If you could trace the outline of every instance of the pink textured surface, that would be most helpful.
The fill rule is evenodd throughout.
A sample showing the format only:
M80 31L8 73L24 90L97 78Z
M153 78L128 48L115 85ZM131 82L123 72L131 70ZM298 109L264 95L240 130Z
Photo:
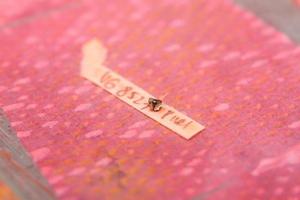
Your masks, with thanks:
M0 60L0 105L8 115L21 140L53 187L60 199L170 199L174 200L189 199L300 199L300 144L299 140L300 122L300 50L284 36L248 12L227 1L216 0L208 1L163 0L159 1L87 1L38 1L15 1L1 5L1 19L0 39L1 43ZM166 102L206 125L207 129L188 142L79 76L82 43L96 36L108 47L109 54L106 65L138 85L157 96L167 93Z

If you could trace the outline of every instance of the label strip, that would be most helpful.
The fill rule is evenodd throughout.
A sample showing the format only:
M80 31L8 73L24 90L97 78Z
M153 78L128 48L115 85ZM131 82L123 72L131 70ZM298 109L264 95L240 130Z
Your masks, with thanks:
M105 60L107 52L105 47L96 39L94 39L84 44L83 49L83 58L81 64L81 76L85 78L104 89L121 100L125 102L139 111L180 135L186 139L190 139L205 128L202 125L170 106L163 103L161 109L157 112L151 111L148 104L148 99L153 96L138 86L127 80L120 75L106 67L103 64Z

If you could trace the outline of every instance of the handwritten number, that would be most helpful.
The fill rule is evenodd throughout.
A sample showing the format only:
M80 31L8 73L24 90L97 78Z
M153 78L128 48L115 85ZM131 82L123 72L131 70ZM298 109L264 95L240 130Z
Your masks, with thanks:
M116 86L116 82L117 83L121 80L117 78L113 78L110 73L111 72L107 72L101 77L100 82L101 83L103 83L103 86L108 89L111 89L115 87Z
M122 90L120 90L115 94L118 95L120 97L124 96L125 95L131 90L133 89L130 87L126 87Z
M133 102L133 103L138 104L142 103L141 102L144 98L144 96L141 96L140 98L134 101Z

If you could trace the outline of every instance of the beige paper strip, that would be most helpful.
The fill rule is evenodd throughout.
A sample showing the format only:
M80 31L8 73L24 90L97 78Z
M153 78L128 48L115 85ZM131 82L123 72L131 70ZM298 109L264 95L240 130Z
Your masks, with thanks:
M83 49L83 57L81 65L81 76L89 80L109 92L115 96L141 112L168 128L175 132L184 138L189 139L204 129L204 126L203 126L177 110L165 104L162 104L162 109L157 112L151 111L148 105L148 99L153 96L138 86L127 80L120 75L113 71L103 65L107 53L106 50L98 40L94 39L84 44Z

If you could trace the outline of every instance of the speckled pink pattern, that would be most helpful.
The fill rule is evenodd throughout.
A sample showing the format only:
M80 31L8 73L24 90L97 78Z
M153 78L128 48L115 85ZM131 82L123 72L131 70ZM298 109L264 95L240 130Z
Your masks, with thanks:
M19 137L53 187L59 199L69 200L120 199L170 199L174 200L227 199L281 199L298 200L300 195L300 143L299 139L300 123L300 50L286 37L248 12L227 1L218 0L208 1L191 0L99 1L84 0L80 1L40 1L36 3L28 0L0 5L1 20L0 39L1 43L0 60L0 105L8 115ZM109 53L106 65L153 94L159 96L167 93L166 102L207 126L206 130L189 141L183 139L79 76L82 43L94 37L99 38L108 49Z

